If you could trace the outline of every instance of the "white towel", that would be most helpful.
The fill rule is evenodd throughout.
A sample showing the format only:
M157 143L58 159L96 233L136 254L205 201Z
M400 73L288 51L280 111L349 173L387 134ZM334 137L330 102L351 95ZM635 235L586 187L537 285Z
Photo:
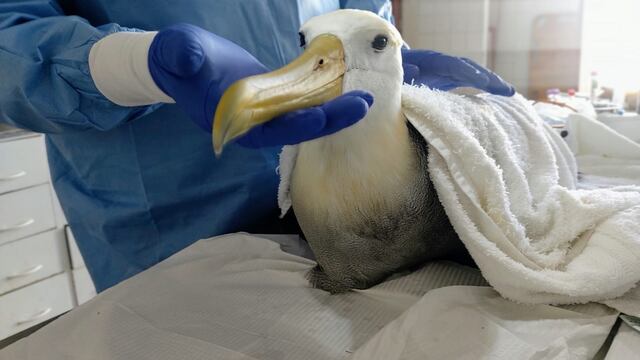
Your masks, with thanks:
M577 172L575 160L568 147L557 134L540 119L526 100L519 95L509 98L488 95L464 96L405 85L403 89L403 112L430 145L429 170L441 201L455 229L490 284L504 297L523 303L573 304L614 299L623 296L640 281L640 187L628 187L577 191ZM281 172L280 204L284 213L288 208L288 178L294 165L296 147L287 147L282 154ZM638 315L636 306L624 307L631 301L617 301L619 310Z

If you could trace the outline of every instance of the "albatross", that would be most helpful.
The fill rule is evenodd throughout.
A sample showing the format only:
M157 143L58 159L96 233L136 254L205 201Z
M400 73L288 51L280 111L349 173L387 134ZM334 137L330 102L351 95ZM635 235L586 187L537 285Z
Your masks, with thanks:
M297 59L279 70L247 78L233 84L222 97L214 118L213 143L217 154L225 144L243 134L253 127L286 112L320 104L352 90L365 90L373 94L375 101L365 118L354 125L328 136L299 144L296 162L291 178L291 196L294 213L319 264L307 275L312 285L333 293L366 288L379 283L392 273L458 252L464 249L448 219L430 179L427 165L428 147L426 141L403 115L401 101L403 74L401 55L402 37L394 26L372 13L358 10L341 10L311 18L300 28L300 39L305 51Z

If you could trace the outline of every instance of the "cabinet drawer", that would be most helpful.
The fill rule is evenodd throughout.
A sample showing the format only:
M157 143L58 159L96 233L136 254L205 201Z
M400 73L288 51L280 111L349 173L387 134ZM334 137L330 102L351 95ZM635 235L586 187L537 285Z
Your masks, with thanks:
M41 232L55 227L55 223L52 205L51 195L48 183L30 188L0 195L0 244Z
M73 234L70 227L65 227L68 246L71 259L72 268L74 269L81 268L85 267L85 264L76 242Z
M70 281L68 273L63 273L21 289L4 295L0 297L0 340L60 314L71 309L73 305Z
M83 268L84 269L77 269L73 270L73 274L74 284L76 292L76 298L78 305L82 304L96 296L96 290L89 273L87 269Z
M47 161L43 135L11 141L0 142L0 193L11 191L47 182L49 178Z
M67 260L67 256L64 231L60 229L40 234L27 238L16 241L0 246L0 294L4 293L48 277L55 274L63 272L66 268Z

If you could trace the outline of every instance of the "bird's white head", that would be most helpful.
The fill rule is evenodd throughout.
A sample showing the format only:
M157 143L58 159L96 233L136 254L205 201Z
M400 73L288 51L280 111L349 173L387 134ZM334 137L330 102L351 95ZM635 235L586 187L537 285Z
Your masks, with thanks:
M402 37L393 25L371 12L366 11L349 9L332 12L312 18L303 25L300 30L300 38L302 44L312 43L318 36L333 35L339 39L344 50L345 71L343 77L343 93L357 89L369 91L376 95L376 100L382 100L390 94L389 87L398 87L402 84L403 76L400 49L403 43Z
M366 90L374 95L374 103L363 123L398 117L400 109L400 98L403 75L401 55L402 38L394 26L373 13L359 10L340 10L311 18L300 28L300 44L305 50L299 57L281 69L265 74L250 77L234 83L223 95L215 114L213 135L216 152L220 151L224 144L245 133L252 127L265 122L283 113L320 104L351 90Z

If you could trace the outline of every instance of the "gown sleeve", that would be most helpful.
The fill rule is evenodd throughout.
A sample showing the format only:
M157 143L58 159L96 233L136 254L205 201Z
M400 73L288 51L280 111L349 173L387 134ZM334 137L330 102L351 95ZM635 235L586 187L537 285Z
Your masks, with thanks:
M94 129L105 131L152 111L155 106L123 107L112 103L98 91L89 73L88 54L93 44L105 36L118 31L139 31L111 24L95 27L83 18L65 15L57 2L53 0L11 1L0 0L0 122L37 132L56 133Z

